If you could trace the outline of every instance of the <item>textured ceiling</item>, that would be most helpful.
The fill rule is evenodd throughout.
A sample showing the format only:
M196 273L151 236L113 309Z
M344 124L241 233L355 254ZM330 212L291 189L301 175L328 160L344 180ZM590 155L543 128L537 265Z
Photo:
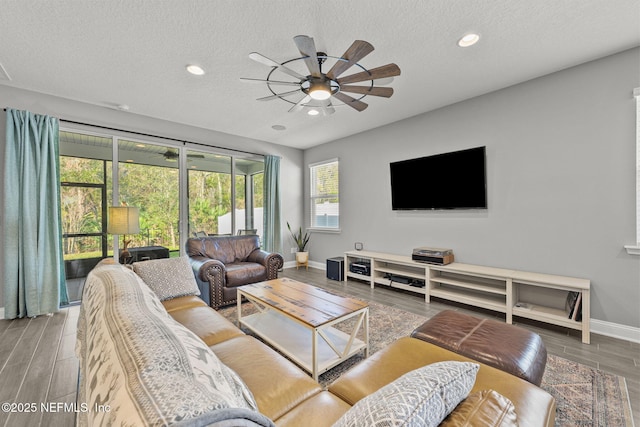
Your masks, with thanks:
M111 108L125 103L133 113L294 147L305 148L357 133L640 45L640 2L636 0L353 0L349 1L255 0L177 1L173 0L45 1L0 0L0 83ZM396 93L389 99L367 96L368 109L361 112L339 105L333 115L311 117L303 112L287 113L291 105L281 100L259 102L255 99L272 94L265 85L241 82L240 77L265 78L271 69L247 58L254 50L280 63L300 56L292 38L302 33L314 38L318 50L339 57L356 38L370 42L376 49L359 63L370 69L394 61L403 72L390 83ZM469 31L482 35L479 44L462 50L455 42ZM184 67L192 62L205 68L206 75L198 77L188 74ZM272 125L286 126L286 131L275 131ZM291 78L281 73L282 81Z

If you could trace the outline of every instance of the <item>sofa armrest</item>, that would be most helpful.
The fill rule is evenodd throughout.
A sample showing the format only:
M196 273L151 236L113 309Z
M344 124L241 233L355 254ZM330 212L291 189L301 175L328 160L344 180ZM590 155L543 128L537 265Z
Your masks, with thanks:
M277 278L278 270L282 268L284 263L283 257L278 253L270 253L260 249L256 249L247 257L247 261L252 262L258 263L266 267L267 271L267 280L269 280Z

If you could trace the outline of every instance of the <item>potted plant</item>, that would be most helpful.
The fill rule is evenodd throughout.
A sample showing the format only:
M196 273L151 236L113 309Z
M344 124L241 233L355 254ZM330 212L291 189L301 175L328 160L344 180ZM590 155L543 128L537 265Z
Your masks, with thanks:
M300 227L295 233L292 229L289 223L287 221L287 226L295 243L297 247L296 257L296 261L297 265L308 265L308 255L307 246L309 242L310 236L310 232L303 232L302 227Z

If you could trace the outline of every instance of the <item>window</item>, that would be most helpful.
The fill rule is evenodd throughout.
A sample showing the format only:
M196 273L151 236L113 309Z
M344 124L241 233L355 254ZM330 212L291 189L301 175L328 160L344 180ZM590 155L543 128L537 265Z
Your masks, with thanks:
M310 195L311 228L337 230L339 227L339 163L338 158L309 165L311 188Z
M634 89L634 93L636 104L636 241L635 245L629 245L625 246L629 254L640 255L640 87Z
M235 234L240 230L262 233L263 180L264 162L261 156L241 156L219 154L206 147L179 146L154 137L133 138L107 133L97 133L92 129L81 130L69 128L60 130L61 207L63 226L63 248L69 301L79 301L87 273L102 259L113 254L113 250L118 241L114 242L112 234L107 233L107 210L109 206L124 204L140 208L140 234L126 236L132 241L130 247L163 246L169 249L171 256L178 256L188 237L199 230L211 234Z

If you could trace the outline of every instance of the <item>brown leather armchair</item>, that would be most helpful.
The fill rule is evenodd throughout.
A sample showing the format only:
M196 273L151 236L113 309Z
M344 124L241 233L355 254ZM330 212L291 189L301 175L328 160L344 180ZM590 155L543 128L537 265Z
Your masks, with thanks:
M284 260L280 254L267 252L260 249L259 237L255 235L244 235L240 236L215 236L187 239L186 250L201 292L201 296L211 307L217 308L237 302L237 292L236 287L243 285L277 278L278 270L283 267Z

